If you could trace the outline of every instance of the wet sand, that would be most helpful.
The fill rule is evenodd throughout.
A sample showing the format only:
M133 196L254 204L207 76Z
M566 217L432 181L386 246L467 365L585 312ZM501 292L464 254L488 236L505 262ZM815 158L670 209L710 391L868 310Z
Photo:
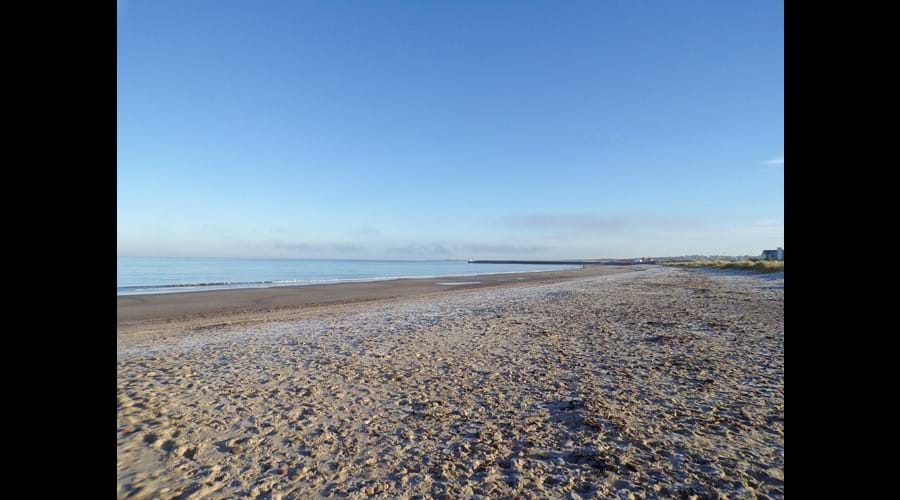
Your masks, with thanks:
M321 307L453 292L466 289L521 285L528 283L551 283L578 277L608 275L634 271L637 266L588 266L584 269L517 273L508 273L420 279L401 279L381 281L209 291L117 296L117 329L121 333L164 331L182 327L202 327L211 325L283 318L293 313L304 313ZM437 283L464 283L456 286Z
M484 288L323 308L306 317L119 336L117 351L117 495L121 498L690 498L778 498L784 496L784 366L783 281L658 267L622 274Z

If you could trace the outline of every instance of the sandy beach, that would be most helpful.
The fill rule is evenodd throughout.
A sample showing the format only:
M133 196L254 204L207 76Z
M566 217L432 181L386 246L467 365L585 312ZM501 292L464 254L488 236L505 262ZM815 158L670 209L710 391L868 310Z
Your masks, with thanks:
M784 275L764 279L747 273L717 273L640 265L630 268L595 267L582 270L454 279L474 285L441 286L433 279L117 298L117 495L121 498L666 498L778 498L784 496Z
M326 307L380 300L394 299L455 292L464 289L511 286L535 283L552 283L579 277L609 275L633 271L634 266L608 266L603 265L569 270L488 274L481 275L323 284L311 286L289 286L194 292L117 296L117 330L121 333L146 333L154 331L168 332L177 329L204 327L214 325L256 322L293 317Z

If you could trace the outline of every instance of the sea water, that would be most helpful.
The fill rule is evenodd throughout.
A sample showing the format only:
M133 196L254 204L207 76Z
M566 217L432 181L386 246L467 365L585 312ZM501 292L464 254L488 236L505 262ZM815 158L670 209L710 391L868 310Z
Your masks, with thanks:
M117 257L117 295L214 290L220 289L307 285L346 282L387 280L401 278L424 278L569 269L580 267L571 265L525 264L471 264L463 260L431 260L425 261L381 260L267 259L196 258Z

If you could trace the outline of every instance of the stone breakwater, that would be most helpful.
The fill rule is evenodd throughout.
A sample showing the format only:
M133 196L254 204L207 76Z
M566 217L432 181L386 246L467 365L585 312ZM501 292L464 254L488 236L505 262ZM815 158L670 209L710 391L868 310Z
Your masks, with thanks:
M305 319L118 340L117 483L120 498L253 498L382 497L660 498L665 497L731 498L780 497L784 494L784 379L783 282L662 268L551 284L477 290L341 309Z

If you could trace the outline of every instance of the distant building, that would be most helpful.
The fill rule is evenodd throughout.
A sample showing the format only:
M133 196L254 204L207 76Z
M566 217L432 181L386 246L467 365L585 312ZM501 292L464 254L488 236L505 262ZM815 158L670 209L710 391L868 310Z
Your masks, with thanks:
M775 250L764 250L762 253L761 258L765 260L779 260L784 261L784 251L782 247L779 247Z

